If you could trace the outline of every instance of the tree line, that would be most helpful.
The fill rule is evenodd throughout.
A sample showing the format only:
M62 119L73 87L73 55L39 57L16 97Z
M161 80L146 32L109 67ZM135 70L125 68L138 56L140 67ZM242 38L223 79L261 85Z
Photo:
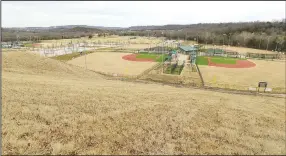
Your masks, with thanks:
M2 39L1 37L2 42L7 42L20 40L18 41L35 41L44 40L63 39L68 39L84 37L88 37L90 38L96 33L100 36L105 36L108 32L109 31L92 28L76 27L70 29L64 28L60 28L45 30L46 29L40 30L20 30L8 28L2 28Z
M196 41L201 44L226 45L236 46L277 51L286 51L286 34L285 19L280 21L264 22L252 22L230 23L208 23L204 24L184 25L178 25L176 30L176 25L156 26L151 27L151 26L145 28L143 27L138 27L134 30L130 29L125 31L118 32L118 35L127 36L141 36L164 37L170 39L191 40Z
M225 45L237 46L261 49L286 52L286 34L285 19L279 21L263 22L256 21L252 22L223 23L203 23L187 25L175 25L153 26L138 26L115 30L80 27L68 28L62 28L35 30L19 30L8 28L2 28L2 36L1 40L4 42L9 41L15 41L19 40L30 41L48 40L55 39L67 39L85 37L91 38L93 34L97 33L99 37L107 34L115 34L123 36L139 36L162 37L169 39L190 40L197 41L202 44Z

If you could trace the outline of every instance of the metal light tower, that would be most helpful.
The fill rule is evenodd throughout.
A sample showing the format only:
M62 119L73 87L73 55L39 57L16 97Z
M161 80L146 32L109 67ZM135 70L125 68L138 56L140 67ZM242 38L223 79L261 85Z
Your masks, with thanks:
M223 34L223 46L224 44L224 38L226 35L227 34Z
M230 46L231 34L230 32L229 34L229 44L228 45Z

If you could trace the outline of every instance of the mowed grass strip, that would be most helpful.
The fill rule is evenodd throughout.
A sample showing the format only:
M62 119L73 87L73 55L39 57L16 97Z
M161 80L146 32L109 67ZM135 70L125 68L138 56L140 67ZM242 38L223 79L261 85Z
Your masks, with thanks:
M172 72L172 67L170 64L164 71L165 74L171 74L176 75L180 75L181 71L182 73L183 67L182 65L178 66L176 66L175 70L174 68Z
M162 59L164 62L167 58L167 55L159 55L156 59L155 61L158 62L162 62Z
M88 52L83 52L82 55L80 55L80 52L76 52L69 54L62 55L51 57L53 59L63 61L65 62L73 59L74 58L80 57L80 56L84 56L85 54L89 54L95 52L93 51L86 51Z

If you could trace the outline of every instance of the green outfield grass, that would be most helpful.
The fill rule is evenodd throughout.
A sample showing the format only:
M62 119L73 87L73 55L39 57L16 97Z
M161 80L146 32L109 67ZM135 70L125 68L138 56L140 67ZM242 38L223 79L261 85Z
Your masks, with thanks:
M236 62L238 59L229 58L217 57L212 57L211 60L211 62L221 64L236 64Z
M24 47L33 47L33 44L29 43L25 44L24 43Z
M141 58L150 59L154 59L155 60L159 55L154 54L142 53L140 54L139 54L135 57L137 58Z
M163 54L164 55L158 54L152 54L143 52L143 53L138 54L136 57L137 58L146 58L144 59L148 58L146 59L152 59L157 62L162 62L162 58L164 61L167 57L167 55Z
M83 52L81 56L79 52L77 52L69 54L62 55L51 57L53 59L62 61L66 62L67 61L72 60L72 58L76 58L82 56L86 55L84 54L89 54L95 52L93 51L85 51L87 52Z
M210 56L211 60L211 62L221 64L236 64L236 61L239 60L244 60L246 59L236 58L230 58L218 56ZM196 62L199 65L208 65L208 60L207 56L198 56Z
M197 56L196 60L196 64L199 65L208 65L208 59L204 56Z

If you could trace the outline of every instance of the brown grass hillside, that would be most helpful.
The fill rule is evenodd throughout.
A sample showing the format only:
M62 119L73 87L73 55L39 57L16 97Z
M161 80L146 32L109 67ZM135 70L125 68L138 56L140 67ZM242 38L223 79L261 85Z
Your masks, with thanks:
M111 80L107 80L103 77L84 69L46 58L42 58L34 54L22 52L2 53L2 154L285 154L285 98L278 98L261 96L237 95L186 88L178 88L156 84L143 84Z

